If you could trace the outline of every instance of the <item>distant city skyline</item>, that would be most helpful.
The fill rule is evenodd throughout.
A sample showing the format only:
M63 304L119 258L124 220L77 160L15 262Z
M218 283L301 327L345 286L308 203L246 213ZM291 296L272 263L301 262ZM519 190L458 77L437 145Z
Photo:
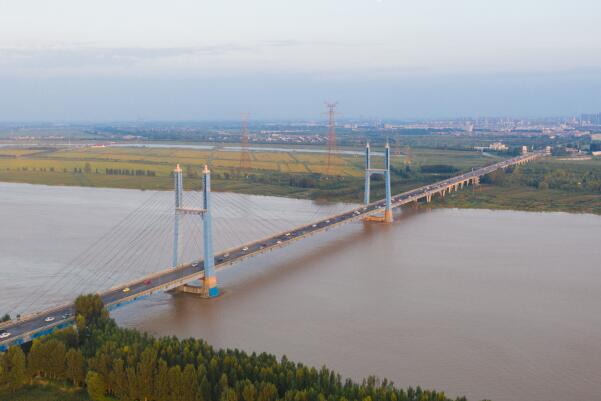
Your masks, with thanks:
M325 100L338 100L341 114L348 117L367 116L377 118L421 118L475 116L562 116L601 111L601 2L590 0L561 1L513 0L484 2L477 0L407 2L398 0L342 0L285 2L274 0L173 1L83 2L73 0L0 2L0 121L44 120L49 121L184 120L236 119L243 110L260 119L320 118Z

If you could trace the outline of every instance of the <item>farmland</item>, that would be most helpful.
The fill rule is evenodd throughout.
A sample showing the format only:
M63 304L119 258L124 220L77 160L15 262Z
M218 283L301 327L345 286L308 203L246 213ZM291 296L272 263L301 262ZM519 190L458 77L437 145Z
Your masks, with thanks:
M249 151L250 168L241 168L241 151L224 148L205 149L146 147L74 147L14 148L0 148L0 181L53 185L105 187L162 190L171 190L173 186L171 174L176 164L180 164L184 172L186 189L199 189L201 184L201 172L205 164L212 168L213 190L244 193L337 201L363 201L363 156L358 148L356 154L338 154L332 158L328 169L327 154L294 149L279 151ZM601 161L572 162L554 158L518 169L517 173L498 177L479 187L477 191L462 191L434 204L442 207L493 208L535 210L554 210L595 213L601 213L601 196L595 185L601 174ZM416 148L392 155L392 192L397 193L452 176L460 172L498 161L499 156L472 151L425 148ZM384 196L384 186L380 176L372 178L372 195L375 200ZM372 158L372 168L381 165L382 157L375 154ZM579 186L581 181L589 184L585 187Z
M217 148L207 149L131 147L89 147L57 148L41 151L34 149L0 148L1 154L5 156L0 158L0 181L23 182L38 184L87 186L167 190L172 188L171 173L176 164L180 164L185 173L187 188L197 188L200 184L200 173L206 163L212 170L216 190L303 197L330 196L326 193L317 193L311 189L319 188L321 181L322 190L332 189L345 199L348 195L341 195L339 189L352 187L350 193L357 195L355 189L361 186L363 174L363 156L359 154L340 154L331 158L329 168L326 154L295 151L249 151L250 169L241 169L241 152ZM393 155L392 162L393 168L404 169L409 160L413 168L424 164L441 164L450 163L463 171L495 160L476 152L418 149L411 153L411 161L404 155ZM382 156L374 155L371 160L374 167L382 162ZM300 179L303 183L295 184Z

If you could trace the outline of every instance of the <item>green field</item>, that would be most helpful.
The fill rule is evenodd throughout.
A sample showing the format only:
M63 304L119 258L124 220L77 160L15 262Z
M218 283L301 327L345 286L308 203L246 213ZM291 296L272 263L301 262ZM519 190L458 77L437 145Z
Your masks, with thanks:
M580 161L550 158L523 166L507 174L500 173L492 175L482 182L489 182L478 187L454 193L442 200L437 202L438 206L449 207L498 209L511 209L531 211L558 211L601 214L601 160L597 159Z
M37 380L34 385L28 385L20 389L13 393L8 392L0 393L0 399L3 401L89 401L90 399L85 389L75 389L72 385L65 383L64 384Z
M287 152L255 151L249 152L250 168L241 168L241 152L221 149L203 150L176 148L122 147L79 147L70 149L46 147L42 148L0 148L0 181L38 184L166 190L173 188L171 173L177 163L184 171L186 189L199 189L201 172L206 163L213 171L213 190L301 198L362 202L363 190L363 155L336 155L328 168L327 154L291 151ZM496 208L528 210L543 210L600 213L601 159L578 161L549 158L517 169L511 174L486 182L475 191L461 191L436 204L443 207ZM392 177L393 193L398 193L500 160L500 157L471 151L425 148L393 148L392 164L393 172ZM384 184L378 177L374 177L372 184L373 199L384 197ZM382 156L373 156L371 166L377 168L382 162Z
M322 197L358 200L357 190L361 188L363 180L363 155L338 155L332 158L328 169L327 154L300 152L269 152L257 151L249 152L250 168L241 168L241 153L236 151L153 148L80 147L73 149L56 148L37 153L34 149L3 149L4 157L0 159L0 181L39 184L169 190L173 187L171 173L177 163L184 169L186 188L198 188L200 184L199 176L204 165L208 164L212 171L214 190L308 198ZM412 151L410 159L401 153L392 156L392 166L402 170L410 160L410 167L416 171L421 165L436 164L449 164L460 170L465 170L495 161L497 159L471 151L417 149ZM382 156L372 156L372 165L376 167L383 162ZM405 180L407 185L414 185L414 178Z

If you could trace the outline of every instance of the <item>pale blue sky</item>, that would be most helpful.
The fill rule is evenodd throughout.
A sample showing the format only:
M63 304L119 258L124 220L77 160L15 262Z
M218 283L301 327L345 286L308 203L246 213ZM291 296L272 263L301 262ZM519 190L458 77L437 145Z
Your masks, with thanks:
M236 118L243 109L260 118L318 118L324 99L338 100L346 116L410 117L501 115L556 115L601 110L601 0L301 0L177 0L163 1L0 0L0 120L174 119Z

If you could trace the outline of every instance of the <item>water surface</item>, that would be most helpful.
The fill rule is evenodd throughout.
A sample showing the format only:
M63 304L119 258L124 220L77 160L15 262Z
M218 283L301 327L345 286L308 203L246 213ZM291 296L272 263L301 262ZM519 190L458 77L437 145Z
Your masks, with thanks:
M588 400L601 399L601 248L597 245L601 234L601 217L589 215L446 209L416 212L406 211L392 226L353 223L256 258L220 272L219 280L224 296L208 301L187 296L157 295L113 313L121 325L146 330L154 334L202 337L216 346L279 354L316 366L325 364L356 380L370 374L387 377L400 386L417 385L445 390L451 396L466 394L472 401L486 398L511 401ZM51 275L60 268L79 245L92 241L150 196L140 191L80 188L40 187L23 184L0 184L0 267L0 306L28 291L29 276ZM288 211L279 217L287 223L311 218L320 207L309 202L261 197L251 199L254 205ZM233 219L244 235L252 236L259 219L245 219L243 214L221 212L223 220ZM238 195L221 196L233 207L239 203Z

